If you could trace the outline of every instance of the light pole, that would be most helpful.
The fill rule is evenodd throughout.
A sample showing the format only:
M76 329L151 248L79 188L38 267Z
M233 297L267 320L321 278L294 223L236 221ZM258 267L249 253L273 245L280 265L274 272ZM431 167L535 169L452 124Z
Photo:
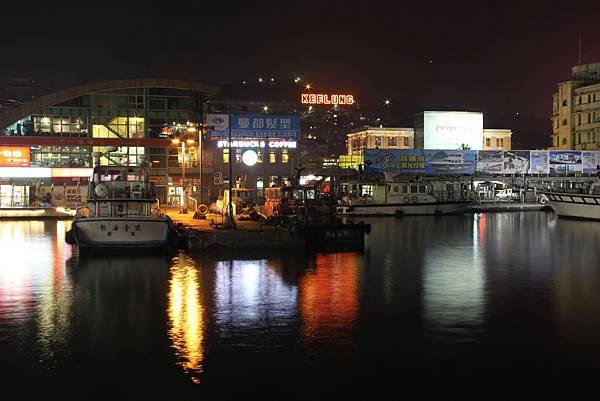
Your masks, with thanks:
M232 182L233 178L232 159L232 150L231 143L232 145L231 126L231 114L228 110L228 161L229 167L228 172L229 176L228 185L229 190L227 212L227 219L226 228L235 228L235 220L233 215L232 198Z

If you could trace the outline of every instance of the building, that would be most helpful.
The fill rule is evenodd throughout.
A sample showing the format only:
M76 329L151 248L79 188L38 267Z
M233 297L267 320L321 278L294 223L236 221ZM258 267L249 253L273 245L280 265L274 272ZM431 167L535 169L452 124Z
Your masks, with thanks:
M583 64L572 67L572 75L570 80L558 84L558 92L553 95L552 120L553 129L551 149L590 149L595 150L600 149L600 62L595 63Z
M213 179L210 184L211 198L220 196L229 186L230 175L233 179L231 186L257 192L247 194L251 200L262 203L264 196L264 188L281 185L291 185L297 172L297 167L301 164L299 147L300 129L300 115L280 115L253 113L229 112L225 114L207 113L205 124L208 128L207 137L203 143L204 153L211 161ZM215 111L211 104L208 109Z
M483 129L483 150L512 150L512 131L508 129Z
M377 148L384 149L414 149L414 128L391 128L368 127L355 130L347 135L347 155L362 155L364 150Z
M204 103L219 90L215 87L195 82L160 79L133 79L91 83L71 88L34 99L0 113L0 152L7 155L0 163L3 203L25 206L42 198L47 199L49 192L52 203L72 206L71 202L65 202L68 194L79 193L70 197L79 201L86 191L86 170L92 167L91 152L102 152L101 165L138 165L143 162L149 163L151 179L156 183L160 202L180 205L185 191L198 197L209 193L208 182L214 180L209 157L205 163L202 157L201 139ZM117 149L108 153L109 146Z
M483 114L467 112L423 112L411 118L408 122L412 123L415 127L397 128L376 128L370 127L356 130L348 133L347 149L348 155L363 155L365 149L447 149L498 150L511 150L512 131L508 129L483 129Z

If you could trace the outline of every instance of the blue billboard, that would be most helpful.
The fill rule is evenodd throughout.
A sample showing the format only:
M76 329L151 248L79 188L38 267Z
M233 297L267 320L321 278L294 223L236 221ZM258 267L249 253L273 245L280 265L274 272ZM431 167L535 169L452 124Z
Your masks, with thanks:
M232 138L280 139L297 140L300 136L300 117L293 115L245 115L233 114L228 116L227 114L220 114L216 115L207 115L207 124L213 127L208 134L210 139L227 139L231 133ZM213 124L214 121L218 122Z
M423 150L406 150L384 149L366 149L364 152L364 158L365 172L370 173L391 172L395 173L399 172L412 173L425 173L426 166L425 161L425 154Z

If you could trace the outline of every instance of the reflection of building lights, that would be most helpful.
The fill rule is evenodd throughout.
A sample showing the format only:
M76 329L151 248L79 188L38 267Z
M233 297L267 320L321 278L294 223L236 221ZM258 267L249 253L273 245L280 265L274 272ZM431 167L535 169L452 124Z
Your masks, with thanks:
M199 383L198 374L203 373L204 347L204 310L200 296L200 286L198 270L194 266L186 264L186 259L179 257L180 263L174 266L171 271L170 290L168 296L169 303L168 308L168 314L170 322L169 336L178 355L182 360L181 365L186 373L191 375L192 381Z
M305 338L312 340L325 337L330 338L340 337L352 330L351 326L355 322L358 312L358 301L357 294L359 273L357 263L357 257L356 253L342 253L322 255L316 255L316 264L314 272L307 273L301 280L299 284L299 300L300 310L304 324L302 331Z

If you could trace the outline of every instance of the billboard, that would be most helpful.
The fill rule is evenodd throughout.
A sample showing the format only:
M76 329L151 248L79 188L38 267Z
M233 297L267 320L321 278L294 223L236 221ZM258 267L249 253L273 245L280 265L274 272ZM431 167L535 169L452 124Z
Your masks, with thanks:
M596 151L582 151L582 164L583 164L582 168L584 174L591 174L595 175L600 173L600 152Z
M30 165L30 147L10 146L0 146L0 166L13 167L22 167Z
M474 174L476 167L476 151L466 150L425 150L426 166L426 174Z
M529 170L530 164L530 151L503 151L503 174L527 174Z
M365 173L376 173L385 172L413 174L436 174L440 175L449 174L474 174L476 165L476 151L446 150L417 150L383 149L366 149L364 155Z
M552 174L568 173L573 172L582 172L582 151L549 151L549 173Z
M549 174L549 155L547 151L530 151L530 163L529 174Z
M504 155L503 151L478 151L477 170L479 172L487 174L502 174L503 171Z
M426 166L425 161L425 155L423 150L409 150L387 149L366 149L364 152L364 157L365 173L393 172L398 173L425 173Z
M483 113L477 112L456 112L424 111L424 149L461 149L465 147L472 150L481 150L483 147Z
M230 115L224 114L208 114L206 118L206 124L212 128L208 132L209 139L227 139L230 134L232 138L253 138L276 139L298 139L300 135L300 117L293 115L242 115L234 114Z

